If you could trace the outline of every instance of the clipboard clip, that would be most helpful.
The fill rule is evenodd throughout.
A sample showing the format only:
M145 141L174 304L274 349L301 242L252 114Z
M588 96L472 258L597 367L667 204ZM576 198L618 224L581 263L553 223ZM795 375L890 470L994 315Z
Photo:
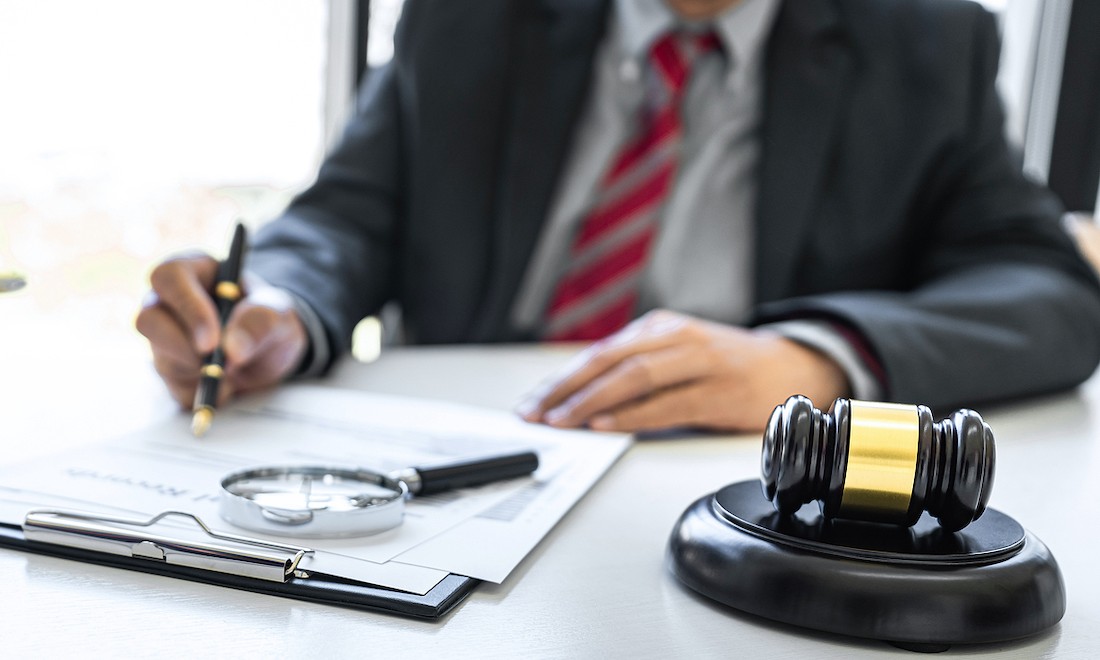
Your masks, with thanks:
M26 514L22 528L25 539L30 542L52 544L99 552L277 582L286 582L292 577L308 577L307 573L298 569L298 564L312 549L240 536L215 532L194 514L178 511L165 511L146 520L111 517L54 510L34 510ZM133 528L148 528L170 515L191 519L210 538L236 545L182 539L141 531Z

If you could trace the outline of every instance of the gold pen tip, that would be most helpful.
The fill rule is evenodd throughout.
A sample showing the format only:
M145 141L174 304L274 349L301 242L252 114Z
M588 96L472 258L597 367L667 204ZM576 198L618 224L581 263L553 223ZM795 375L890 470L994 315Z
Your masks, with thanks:
M193 416L191 428L192 432L195 437L203 437L210 427L213 419L214 414L212 410L206 406L195 411Z

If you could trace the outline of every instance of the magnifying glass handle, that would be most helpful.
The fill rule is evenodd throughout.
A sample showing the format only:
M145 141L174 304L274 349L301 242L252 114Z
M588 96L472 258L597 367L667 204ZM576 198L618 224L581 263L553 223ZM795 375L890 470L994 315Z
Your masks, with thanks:
M536 453L528 451L520 453L465 462L430 468L413 468L419 477L419 488L415 487L415 479L409 482L410 491L415 495L429 494L523 476L534 472L538 467L539 461Z

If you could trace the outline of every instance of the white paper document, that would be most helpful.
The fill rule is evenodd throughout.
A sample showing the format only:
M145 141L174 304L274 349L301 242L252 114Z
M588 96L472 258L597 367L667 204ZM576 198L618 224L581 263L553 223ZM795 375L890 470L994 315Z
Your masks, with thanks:
M215 531L307 546L314 550L299 566L304 569L423 595L449 573L500 583L630 445L630 436L558 429L525 423L511 414L441 402L388 396L299 383L221 410L207 438L195 440L185 416L173 417L152 427L109 441L24 464L0 467L0 522L19 525L29 510L51 508L113 516L148 517L169 509L195 514ZM348 539L299 539L269 536L233 527L218 516L220 481L226 474L244 468L283 465L319 465L389 472L412 466L425 467L527 450L536 451L541 465L532 476L408 500L403 524L380 534ZM178 528L181 534L194 535L197 531Z

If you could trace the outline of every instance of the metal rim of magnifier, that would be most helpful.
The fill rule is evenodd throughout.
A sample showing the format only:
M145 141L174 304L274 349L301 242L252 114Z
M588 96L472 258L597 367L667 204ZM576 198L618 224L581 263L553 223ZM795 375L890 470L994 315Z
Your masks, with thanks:
M305 538L338 538L370 535L394 528L402 523L405 501L408 496L408 486L400 479L366 469L324 466L272 466L240 470L227 475L222 479L219 513L223 519L237 526L253 531L282 536ZM246 485L259 479L288 479L336 480L346 483L357 483L389 491L385 496L366 496L350 509L330 510L324 507L306 508L281 508L262 504L253 498L256 493L245 492ZM279 493L276 489L264 493ZM285 493L295 492L288 488Z

